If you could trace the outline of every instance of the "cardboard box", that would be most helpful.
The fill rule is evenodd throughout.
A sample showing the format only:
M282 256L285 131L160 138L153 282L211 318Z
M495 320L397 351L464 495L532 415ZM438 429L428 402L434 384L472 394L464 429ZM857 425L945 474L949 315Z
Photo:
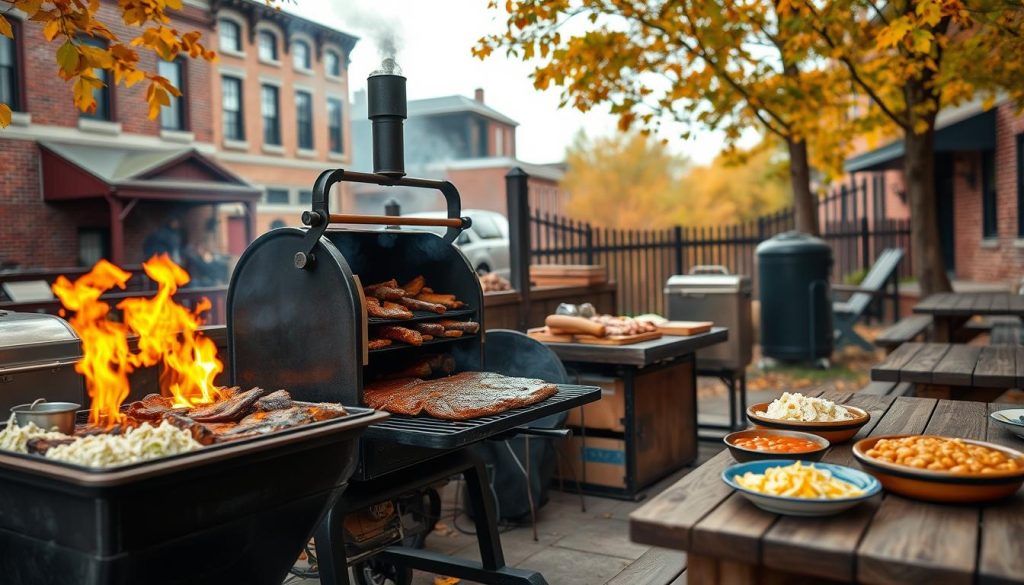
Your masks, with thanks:
M583 385L596 386L601 387L601 400L573 409L569 412L567 422L568 426L624 432L625 428L623 422L625 415L624 389L622 379L583 374L578 382Z
M559 459L558 474L559 478L571 486L576 482L619 488L626 488L626 465L625 440L618 439L587 437L585 448L581 437L575 436L566 441L561 441L559 445L562 455ZM584 476L584 466L586 471Z

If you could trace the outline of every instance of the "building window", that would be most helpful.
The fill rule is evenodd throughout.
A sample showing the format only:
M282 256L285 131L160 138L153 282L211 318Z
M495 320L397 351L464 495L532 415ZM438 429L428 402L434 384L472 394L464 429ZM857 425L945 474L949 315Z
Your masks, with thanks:
M18 21L8 17L13 33L13 39L0 35L0 103L5 103L14 111L22 111L19 86L20 76L19 69L20 65L18 44L20 40L20 29Z
M290 200L289 191L286 189L281 189L267 188L265 195L265 203L272 204L289 204Z
M102 228L79 228L78 233L79 255L79 266L92 266L97 262L102 259L110 257L110 235L109 230Z
M170 104L162 108L160 116L161 128L172 130L187 130L184 99L187 94L185 70L186 65L184 59L179 58L173 61L159 60L158 65L158 74L165 78L181 92L181 96L170 96Z
M108 121L113 120L113 109L112 94L109 79L109 71L104 69L94 68L93 71L97 78L102 82L103 86L94 91L95 109L91 112L80 112L81 117L99 120L104 120ZM105 40L89 36L79 37L79 41L84 44L99 48L106 49L108 45Z
M297 91L296 96L297 119L298 135L298 146L302 149L314 149L313 126L313 114L312 95L304 91Z
M998 234L998 212L995 176L994 152L990 150L982 151L981 161L982 165L982 199L983 221L983 238L996 238Z
M292 47L292 55L294 68L302 70L311 70L311 58L309 45L304 41L296 41Z
M307 205L311 205L312 201L312 190L299 190L299 204Z
M1017 195L1018 237L1024 237L1024 133L1016 135L1016 155Z
M504 128L500 126L495 126L495 144L494 155L497 157L501 157L505 155L505 135Z
M269 145L281 145L279 106L279 91L278 87L271 85L263 85L261 89L261 109L263 121L263 143Z
M241 28L239 24L231 20L221 18L218 22L219 46L222 51L233 52L242 52L242 47Z
M275 34L269 31L264 30L259 32L258 39L258 52L260 60L266 61L277 62L278 60L277 38Z
M222 104L224 124L224 135L226 139L241 141L245 139L242 94L242 79L228 76L222 76Z
M332 50L328 50L325 54L325 68L327 76L336 77L341 77L341 66L340 57L338 53Z
M328 98L327 103L327 110L330 152L337 153L343 152L343 129L342 122L343 118L342 111L342 100L338 98Z

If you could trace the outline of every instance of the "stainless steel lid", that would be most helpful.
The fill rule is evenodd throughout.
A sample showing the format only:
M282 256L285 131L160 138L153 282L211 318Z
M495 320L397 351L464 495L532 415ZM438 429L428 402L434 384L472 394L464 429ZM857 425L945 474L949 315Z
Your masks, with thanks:
M749 276L733 274L690 274L688 275L675 275L670 277L666 283L665 288L665 293L694 292L711 292L715 291L726 292L749 292L751 288L751 281Z
M56 316L34 313L19 313L0 310L0 372L11 365L25 365L33 363L75 361L81 357L81 346L78 336L66 321Z

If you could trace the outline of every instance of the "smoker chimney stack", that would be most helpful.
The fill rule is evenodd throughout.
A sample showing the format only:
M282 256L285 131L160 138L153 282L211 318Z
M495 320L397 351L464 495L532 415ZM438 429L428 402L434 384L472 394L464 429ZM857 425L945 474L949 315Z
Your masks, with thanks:
M390 58L384 60L380 69L372 73L368 78L367 100L368 116L372 124L373 173L398 178L405 176L404 161L404 144L403 125L407 115L406 80L396 62Z

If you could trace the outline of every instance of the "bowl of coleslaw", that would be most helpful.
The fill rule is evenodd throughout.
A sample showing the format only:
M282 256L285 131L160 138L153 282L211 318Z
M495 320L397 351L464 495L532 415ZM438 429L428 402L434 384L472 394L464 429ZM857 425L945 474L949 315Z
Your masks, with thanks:
M841 443L847 441L856 435L859 429L870 421L870 414L865 410L852 406L842 404L823 398L805 396L799 393L784 392L777 400L751 405L746 412L748 420L758 428L764 428L796 431L810 433L826 439L833 444Z
M837 514L853 507L879 493L881 489L881 483L871 475L850 467L834 464L816 462L810 463L797 460L763 460L737 464L725 469L722 474L723 481L760 509L773 513L797 516L827 516Z

